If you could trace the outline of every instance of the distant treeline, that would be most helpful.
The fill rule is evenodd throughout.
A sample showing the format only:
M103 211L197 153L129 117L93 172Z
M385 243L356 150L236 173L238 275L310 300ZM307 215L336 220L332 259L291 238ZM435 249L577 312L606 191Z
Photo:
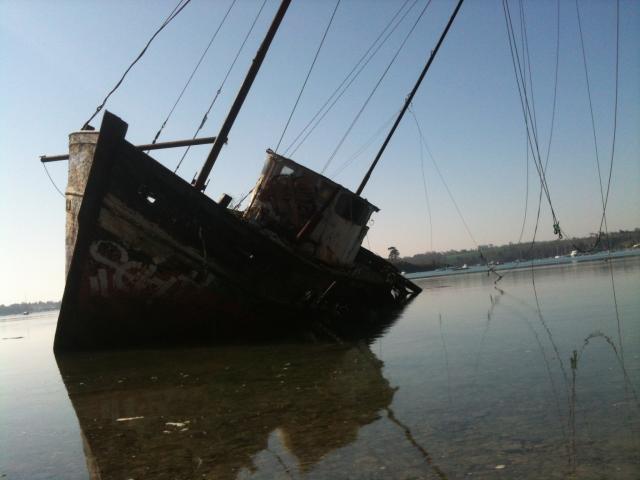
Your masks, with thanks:
M0 305L0 316L19 314L26 312L32 313L60 309L61 301L40 301L38 302L27 302L8 305Z
M502 246L481 246L479 250L452 250L444 252L428 252L408 257L403 257L393 262L399 269L408 272L427 271L447 267L458 267L465 264L470 265L483 264L487 262L504 263L518 260L522 261L568 255L574 250L592 253L607 250L620 250L630 248L640 243L640 227L629 231L623 230L609 233L608 239L602 236L598 242L598 236L593 234L588 237L536 242L532 247L530 242L517 244L510 243ZM486 260L485 262L480 255L480 249Z

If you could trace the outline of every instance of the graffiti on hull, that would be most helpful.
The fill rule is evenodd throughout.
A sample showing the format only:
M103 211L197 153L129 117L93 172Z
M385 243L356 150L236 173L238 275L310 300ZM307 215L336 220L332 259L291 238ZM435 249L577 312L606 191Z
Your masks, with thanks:
M209 271L203 275L202 271L193 270L187 275L163 271L158 267L165 259L159 258L147 263L131 259L128 250L116 242L105 240L93 241L90 247L90 257L98 265L94 275L89 276L89 285L92 294L107 297L117 293L141 294L154 298L170 294L176 294L188 288L189 292L210 286L214 282L214 277Z

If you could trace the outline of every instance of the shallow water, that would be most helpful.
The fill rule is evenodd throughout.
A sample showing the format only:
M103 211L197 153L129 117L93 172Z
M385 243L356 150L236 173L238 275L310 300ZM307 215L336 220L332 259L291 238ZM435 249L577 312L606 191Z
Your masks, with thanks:
M535 269L536 303L530 270L506 272L496 288L491 277L481 273L418 280L424 290L378 340L367 343L225 347L205 349L84 354L55 358L51 350L56 314L0 319L0 479L265 478L536 478L607 478L636 479L640 477L640 258L613 260L614 300L609 263L597 262Z

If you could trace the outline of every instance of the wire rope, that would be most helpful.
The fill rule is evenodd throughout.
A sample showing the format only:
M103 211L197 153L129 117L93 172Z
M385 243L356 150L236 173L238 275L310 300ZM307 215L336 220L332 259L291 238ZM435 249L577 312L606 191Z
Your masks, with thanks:
M374 134L370 136L357 151L337 169L335 171L333 174L329 175L330 178L333 178L337 176L341 173L359 157L367 150L370 146L385 130L393 121L397 117L401 110L400 109L395 112L376 130Z
M554 89L552 105L552 112L544 166L544 171L547 172L549 163L551 148L555 126L555 121L557 109L558 76L559 70L560 34L560 1L556 0L556 39L555 58L554 81ZM527 192L526 199L528 199L529 181L529 143L527 139L526 162L526 176L527 180L526 187ZM538 200L538 209L536 217L536 222L535 231L537 233L542 197L542 185ZM518 242L519 244L523 237L527 214L528 207L528 203L525 201L525 212L521 231ZM524 31L526 23L523 10L522 17L522 26ZM531 249L533 248L535 241L535 233L534 234ZM529 66L532 64L529 59ZM527 120L525 116L525 124ZM529 67L529 72L532 70Z
M557 0L556 25L556 55L554 81L554 89L552 113L549 137L544 167L544 171L547 172L549 167L550 154L554 130L557 107L558 76L559 68L560 35L560 0ZM531 249L533 249L537 232L540 216L542 197L542 185L539 194L536 221L533 238L532 237Z
M484 262L488 270L487 271L488 274L493 273L497 277L494 283L494 285L504 277L496 271L494 267L490 265L482 249L476 240L469 227L442 173L439 168L437 163L424 137L424 135L413 107L409 106L408 110L411 114L417 127L420 139L432 162L439 177L442 182L457 213L466 231L479 253L480 257Z
M64 198L66 198L64 194L59 188L51 176L50 173L47 168L45 162L41 162L45 172L51 183L57 192Z
M601 172L597 139L595 121L592 99L586 55L582 30L582 25L579 4L578 0L575 0L576 13L581 50L587 93L590 115L593 139L594 145L596 165L598 175L599 187L601 195L601 199L604 206L604 195Z
M507 1L503 0L503 7L507 24L508 36L513 65L516 76L516 80L528 134L528 137L537 170L543 187L551 208L553 210L546 182L544 171L541 165L539 146L537 135L537 130L534 125L532 111L527 93L526 84L526 79L523 66L520 60L520 56L517 49L517 44ZM554 217L555 224L555 213L553 213ZM523 55L523 63L525 57Z
M528 136L528 130L529 128L528 123L529 119L525 115L525 130L527 134L525 138L526 144L525 160L526 176L525 201L525 205L522 225L518 242L519 244L524 233L526 222L528 206L529 188L529 152L530 148ZM520 1L520 8L521 12L520 19L521 48L525 52L524 31L524 16L522 13L522 4ZM527 85L525 76L524 88L526 91ZM530 58L529 61L529 73L530 71ZM531 75L529 75L530 81L531 79ZM531 80L529 85L532 85Z
M611 153L611 158L605 199L603 207L603 218L607 239L607 243L609 244L609 234L606 219L606 209L609 196L615 150L615 146L617 126L618 95L619 83L619 40L620 20L619 16L620 4L619 0L616 1L616 51L615 74L615 97L614 118ZM622 338L622 324L619 311L615 286L613 270L609 245L607 244L608 251L610 276L611 277L612 291L617 322L617 329L621 360L624 368L624 350Z
M321 172L324 173L333 160L343 144L369 103L373 96L384 79L408 40L427 10L433 0L428 0L410 29L383 72L376 83L344 134L327 160Z
M527 94L525 68L526 58L523 51L523 60L521 63L516 40L507 1L503 0L503 9L505 9L505 17L507 24L508 36L513 65L516 76L517 85L529 140L537 169L540 175L539 161L540 157L539 152L539 146L537 136L537 130L534 124L529 98ZM541 174L541 181L544 179ZM542 182L544 186L546 182ZM536 153L538 154L536 159Z
M521 242L524 233L528 211L529 189L529 148L528 137L525 137L526 148L525 157L525 201L523 219L520 233L517 244ZM521 46L522 50L527 52L527 56L525 60L525 64L528 64L529 80L529 84L533 93L533 85L531 73L531 63L528 48L525 50L525 21L523 4L521 0L519 3L520 11L520 28ZM526 88L526 80L525 82L525 90ZM526 45L528 47L528 42Z
M527 130L527 134L533 155L535 165L540 179L541 187L544 191L546 197L552 214L554 233L562 239L562 233L556 213L552 203L544 166L542 163L537 133L537 129L532 126L534 118L533 119L532 108L530 104L524 80L525 73L518 52L511 16L507 0L503 0L503 9L507 28L508 38L511 55L519 96Z
M526 224L528 210L529 188L529 148L528 139L525 139L526 143L525 166L526 175L525 176L525 199L524 212L521 230L517 243L520 244L523 237Z
M615 77L615 100L613 134L609 172L607 182L606 195L605 193L601 171L600 158L597 140L595 121L589 77L588 66L586 55L579 4L578 0L575 0L579 36L584 69L587 92L594 145L597 173L603 211L598 229L598 235L594 244L589 250L595 249L599 243L603 232L603 225L607 231L606 222L606 210L609 196L613 165L615 149L615 142L617 127L618 84L619 68L619 56L618 52L619 48L619 2L617 3L616 18L616 54ZM608 244L608 231L606 236Z
M578 1L575 1L579 36L584 69L590 115L596 162L596 166L602 206L603 210L597 230L598 232L593 244L585 248L578 245L572 242L572 248L582 253L586 253L594 251L600 244L604 235L607 243L606 248L609 249L609 237L606 216L606 209L608 204L615 152L615 142L617 127L618 92L619 76L619 4L616 10L616 56L615 75L614 108L613 129L611 155L608 175L606 193L604 192L604 188L602 180L600 160L595 123L595 116L593 112L593 108L588 68L581 23L581 16ZM571 237L564 228L562 231L565 237Z
M208 43L179 94L169 112L153 139L152 144L156 143L158 139L182 98L203 61L222 27L226 21L237 0L233 0L226 11L222 19L215 30Z
M305 79L299 92L296 100L285 125L275 150L277 152L283 139L289 125L296 110L302 95L312 72L325 41L329 30L333 22L335 15L340 4L341 0L337 0L328 23L325 29L318 47L312 62L309 68Z
M84 130L88 128L89 124L104 107L110 97L120 86L129 72L133 67L142 57L146 52L150 45L156 37L171 21L177 17L185 7L189 4L191 0L179 0L178 4L174 8L171 13L167 16L159 28L155 31L142 50L125 71L119 80L115 85L108 93L100 105L98 105L95 111L84 124L82 128Z
M467 233L474 244L478 249L482 255L480 248L467 223L448 185L442 174L434 157L424 137L424 135L416 114L413 107L410 106L408 110L411 114L417 127L420 138L420 140L424 146L434 166L436 171L446 190Z
M537 136L538 130L537 118L535 104L534 87L531 66L531 62L527 30L525 17L523 0L519 0L519 13L521 28L521 37L523 46L523 63L524 69L528 76L529 80L529 94L531 98L531 109L533 116L532 121L532 125L535 130Z
M292 156L301 146L321 122L337 102L350 87L363 70L379 51L399 26L407 15L413 8L417 4L418 0L414 0L411 5L388 33L382 41L378 43L385 33L393 24L398 16L404 9L410 0L405 1L354 66L305 126L295 138L285 151L285 155L289 155L289 152L300 138L304 135L302 139L291 153ZM307 133L307 130L312 124L314 125Z
M257 13L253 19L251 26L245 35L241 44L237 51L233 60L226 72L224 77L214 96L202 118L200 123L193 135L192 139L195 139L204 126L212 109L220 95L225 84L248 40L268 0L263 0L263 1ZM188 146L183 153L177 165L174 170L175 174L180 167L192 147Z
M432 215L429 197L428 193L427 182L425 171L424 160L424 146L422 140L420 140L420 158L421 176L426 205L427 209L430 240L430 251L433 252L434 251L433 244L433 230Z

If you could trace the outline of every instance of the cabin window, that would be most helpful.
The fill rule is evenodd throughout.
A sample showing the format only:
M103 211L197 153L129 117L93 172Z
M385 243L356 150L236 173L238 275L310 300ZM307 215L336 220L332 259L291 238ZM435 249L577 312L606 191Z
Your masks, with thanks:
M343 194L339 196L335 206L335 211L339 216L348 221L359 226L364 226L369 218L370 212L366 203L354 195Z
M290 175L294 173L294 170L291 168L287 166L283 166L280 172L280 175L286 176Z

